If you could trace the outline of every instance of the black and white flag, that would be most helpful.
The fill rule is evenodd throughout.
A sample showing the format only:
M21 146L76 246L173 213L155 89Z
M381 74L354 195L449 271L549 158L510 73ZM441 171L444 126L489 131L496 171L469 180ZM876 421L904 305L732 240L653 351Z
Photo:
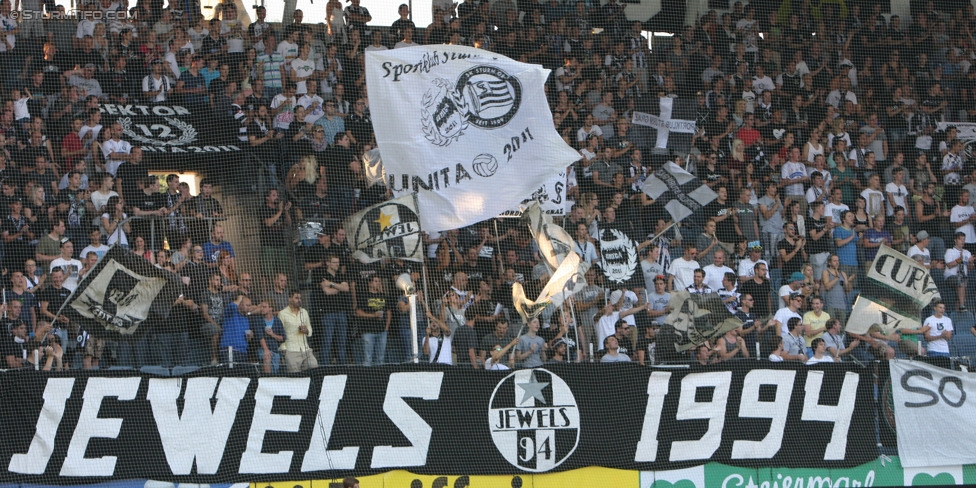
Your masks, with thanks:
M141 325L150 318L165 319L178 296L181 288L181 282L177 275L154 266L144 258L114 245L79 284L75 291L58 312L77 322L93 336L105 338L132 337L146 331Z
M416 192L418 213L425 230L429 232L460 228L513 210L527 199L541 199L544 192L552 199L565 200L546 185L554 175L579 159L579 153L563 141L555 128L545 94L545 84L550 72L538 65L521 63L492 52L459 45L428 45L365 53L365 68L377 145L381 150L387 185L395 197Z
M643 192L656 201L665 202L664 206L676 223L681 221L696 212L700 212L705 206L717 198L717 194L699 179L676 164L670 161L665 164L646 180L642 188Z
M353 256L362 262L368 263L387 258L397 258L410 261L423 262L423 251L421 229L415 203L414 195L411 194L372 206L349 217L343 224L350 241Z
M638 264L638 257L637 248L633 240L628 237L622 230L610 228L600 230L601 267L607 279L614 283L625 283L633 276Z
M666 97L659 98L658 108L651 105L649 109L659 108L658 114L634 111L631 122L636 126L642 126L655 130L656 134L654 147L660 149L670 149L684 153L691 149L692 136L697 131L696 116L697 102L693 100L677 99Z

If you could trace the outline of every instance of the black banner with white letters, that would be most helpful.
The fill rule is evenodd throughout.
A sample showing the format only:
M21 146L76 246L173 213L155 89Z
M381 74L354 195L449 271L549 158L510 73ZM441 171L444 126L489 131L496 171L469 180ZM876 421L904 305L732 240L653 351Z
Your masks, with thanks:
M417 366L318 369L303 375L258 377L237 368L172 378L116 371L94 373L47 374L28 371L0 374L0 467L0 482L65 484L115 479L154 479L198 483L329 478L405 469L422 474L505 474L538 473L594 466L639 470L671 469L714 461L739 466L840 467L860 465L876 457L871 376L855 366L840 364L810 367L747 360L704 369L658 370L631 365L559 365L543 369L491 372Z
M236 163L243 157L245 144L237 140L239 124L231 119L229 115L219 117L215 110L203 110L174 103L154 104L103 104L100 108L103 115L103 123L119 122L123 132L121 137L133 146L142 148L145 160L154 168L177 169L198 169Z

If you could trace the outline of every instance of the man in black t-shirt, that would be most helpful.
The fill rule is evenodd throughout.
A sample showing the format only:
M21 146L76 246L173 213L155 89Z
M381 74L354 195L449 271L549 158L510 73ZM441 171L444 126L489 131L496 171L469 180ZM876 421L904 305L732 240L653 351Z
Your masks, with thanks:
M259 212L261 223L260 239L261 245L261 269L265 278L270 278L277 273L286 271L290 269L290 264L288 230L291 226L291 202L280 201L277 189L270 189L265 198L265 203Z
M137 193L130 203L133 210L133 215L145 218L132 222L133 234L141 236L145 239L148 249L157 250L162 248L164 226L161 220L157 226L157 231L153 233L151 227L151 221L170 214L170 209L166 208L167 197L159 191L160 187L158 179L154 176L145 176L142 194Z
M10 334L5 336L4 340L0 344L0 355L3 359L2 367L5 369L17 369L23 367L27 364L26 359L27 352L26 345L28 336L26 324L21 323L11 330Z
M10 270L21 269L27 259L33 257L31 250L30 241L34 240L34 234L31 230L28 219L22 215L23 202L17 198L9 201L9 212L0 225L0 234L3 238L5 248L4 259L4 265Z
M331 352L333 338L336 343L336 351L338 355L338 365L346 365L346 341L348 330L348 313L351 309L352 302L351 293L354 283L341 272L341 259L333 254L324 258L325 266L317 281L321 293L315 293L320 300L322 332L322 343L320 359L320 365L328 365Z
M717 199L707 205L704 210L705 219L713 219L716 223L716 236L727 253L733 253L737 234L735 229L736 221L736 211L733 203L728 201L728 192L726 187L719 187L716 191L718 195Z
M71 364L70 359L78 345L76 338L79 331L78 325L69 321L68 317L61 315L55 317L72 292L63 286L65 274L60 268L54 268L50 273L48 281L51 285L44 288L37 296L40 307L39 321L49 321L55 326L55 334L59 336L65 348L65 364Z

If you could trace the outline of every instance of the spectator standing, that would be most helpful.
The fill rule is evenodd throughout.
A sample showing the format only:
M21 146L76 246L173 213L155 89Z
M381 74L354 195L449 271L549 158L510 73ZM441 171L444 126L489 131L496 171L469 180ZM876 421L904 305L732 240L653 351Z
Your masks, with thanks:
M362 333L363 351L363 366L369 366L385 363L387 335L392 318L392 309L389 298L385 292L382 277L378 274L374 274L369 280L366 293L356 297L356 316L359 320Z
M321 352L321 365L329 365L334 339L338 360L338 365L346 365L346 349L348 330L348 313L351 308L351 285L345 274L341 272L341 259L337 256L331 255L325 258L326 268L319 283L320 288L323 292L322 315L322 330L320 334L324 337Z
M302 297L299 290L290 290L289 295L288 307L278 312L278 317L281 321L285 332L285 341L279 345L279 351L283 351L287 372L292 373L317 368L318 363L307 339L312 335L311 321L307 310L302 307Z

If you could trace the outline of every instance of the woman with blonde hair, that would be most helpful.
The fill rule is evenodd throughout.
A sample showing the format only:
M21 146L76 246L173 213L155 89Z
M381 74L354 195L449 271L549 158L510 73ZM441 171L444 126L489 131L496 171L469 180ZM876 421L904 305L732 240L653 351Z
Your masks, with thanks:
M314 155L305 155L300 159L298 163L292 166L288 173L286 180L286 188L295 196L298 201L302 201L308 196L314 193L314 185L321 172L324 173L324 168L320 168L317 160Z
M847 147L852 147L852 140L849 133L846 130L846 120L842 117L836 117L831 124L832 129L828 135L827 146L832 148L834 145L834 141L839 138L845 140Z
M737 138L732 141L731 148L727 163L730 175L733 181L737 180L741 173L745 170L746 162L745 145L743 140Z

